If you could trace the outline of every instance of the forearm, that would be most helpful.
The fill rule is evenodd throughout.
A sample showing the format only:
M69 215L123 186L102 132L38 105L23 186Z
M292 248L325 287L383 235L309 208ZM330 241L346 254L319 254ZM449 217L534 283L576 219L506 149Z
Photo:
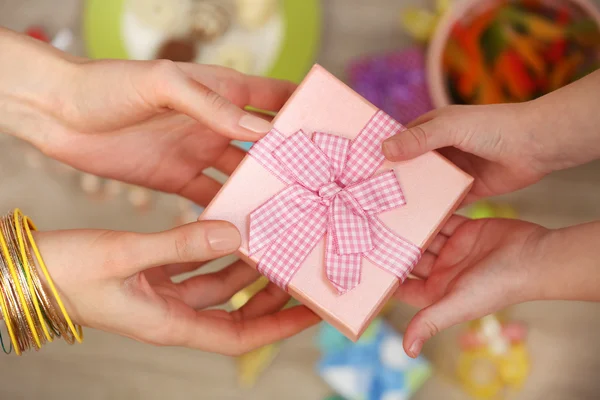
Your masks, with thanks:
M530 126L530 130L539 144L539 157L544 164L549 166L549 171L564 169L583 164L600 158L600 71L596 71L574 83L527 104Z
M77 58L63 57L64 53L42 42L8 30L0 28L0 47L2 51L0 55L0 132L5 133L31 141L37 141L40 135L48 134L49 120L53 118L53 112L60 101L59 95L61 83L65 82L70 67Z
M529 279L534 287L535 299L562 300L600 301L600 222L594 222L552 231L540 242L538 256L535 262L537 274L533 274Z

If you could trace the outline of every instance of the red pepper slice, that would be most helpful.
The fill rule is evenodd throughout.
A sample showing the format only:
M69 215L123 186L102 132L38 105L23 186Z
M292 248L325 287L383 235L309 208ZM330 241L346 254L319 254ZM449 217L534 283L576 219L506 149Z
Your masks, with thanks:
M524 101L530 99L536 87L536 83L529 75L526 66L514 50L508 50L501 55L496 66L496 76L500 77L505 84L512 97L518 101Z
M480 38L482 33L496 17L497 6L495 8L478 15L468 27L456 37L456 40L463 50L468 61L469 69L462 74L457 84L457 89L462 96L469 96L473 94L477 86L481 81L482 77L485 73L484 57L480 45Z
M567 46L567 41L564 39L559 39L550 44L550 45L544 53L544 58L551 63L555 63L559 61L564 57Z
M571 20L571 17L570 12L567 6L563 5L557 10L556 17L556 21L559 25L564 26L568 24Z

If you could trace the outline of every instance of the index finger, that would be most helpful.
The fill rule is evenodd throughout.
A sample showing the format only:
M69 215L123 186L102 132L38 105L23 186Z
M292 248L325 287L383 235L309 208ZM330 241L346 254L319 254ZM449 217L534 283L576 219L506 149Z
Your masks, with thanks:
M182 70L190 77L208 87L212 90L227 98L235 104L241 107L250 106L260 109L270 111L279 111L287 101L291 95L296 90L297 85L289 81L243 74L231 69L212 65L205 65L190 63L178 63L178 67Z

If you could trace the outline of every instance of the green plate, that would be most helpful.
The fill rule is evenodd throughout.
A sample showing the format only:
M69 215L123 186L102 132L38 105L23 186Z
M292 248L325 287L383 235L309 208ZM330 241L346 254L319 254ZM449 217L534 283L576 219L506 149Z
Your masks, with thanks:
M283 10L285 21L285 31L279 55L266 76L300 82L313 64L318 51L321 32L321 9L319 0L282 0ZM121 34L121 18L126 0L86 0L84 15L84 33L87 50L90 57L100 59L129 59Z

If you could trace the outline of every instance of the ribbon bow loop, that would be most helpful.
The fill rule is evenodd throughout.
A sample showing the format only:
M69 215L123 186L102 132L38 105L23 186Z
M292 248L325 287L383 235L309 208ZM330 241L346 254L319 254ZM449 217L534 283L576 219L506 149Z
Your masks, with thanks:
M334 178L330 169L330 161L324 152L300 130L286 140L272 153L275 158L291 175L295 182L314 192L318 191L321 187L331 182Z
M252 147L249 154L289 186L250 214L250 255L266 248L257 268L272 281L285 289L297 269L321 239L326 235L325 265L326 274L332 285L342 294L359 284L363 256L404 280L421 255L418 247L392 233L376 216L381 213L405 205L405 199L394 170L374 175L384 161L379 147L384 139L404 128L382 112L378 112L354 141L342 137L320 132L315 133L311 139L301 130L287 138L275 129Z

